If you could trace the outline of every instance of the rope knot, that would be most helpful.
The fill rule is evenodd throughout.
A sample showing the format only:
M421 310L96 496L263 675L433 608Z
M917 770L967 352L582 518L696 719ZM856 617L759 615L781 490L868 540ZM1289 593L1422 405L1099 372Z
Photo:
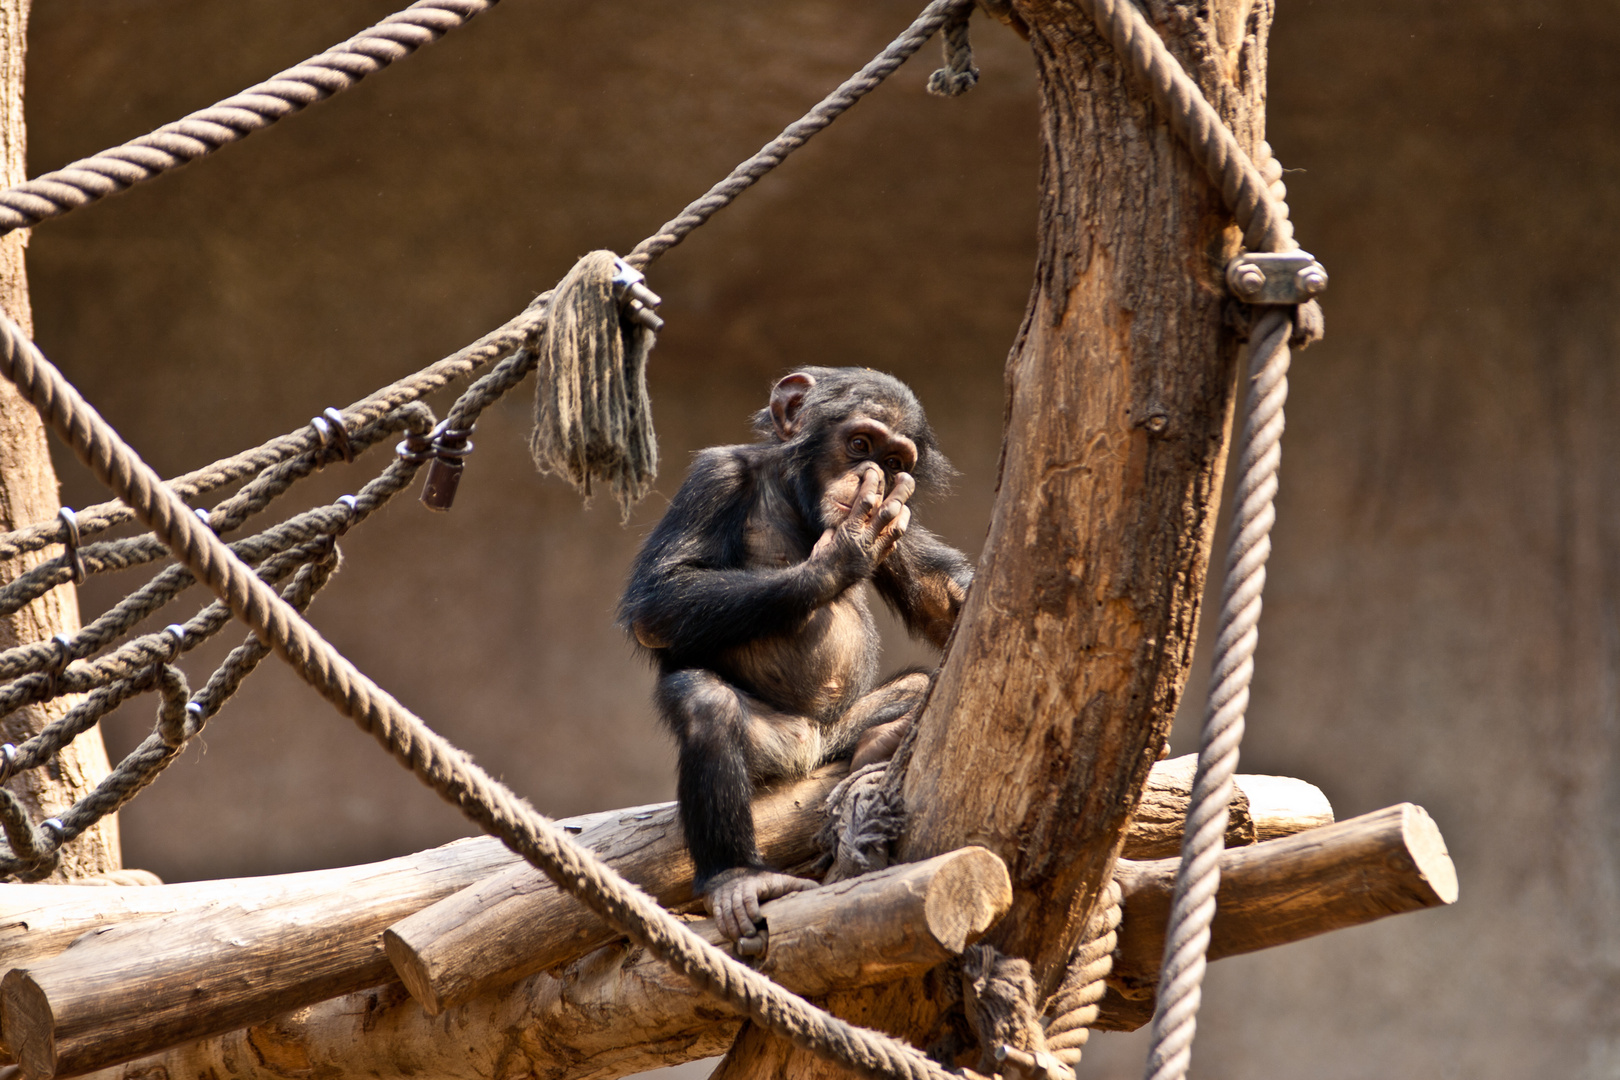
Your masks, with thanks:
M532 453L539 471L563 477L588 498L594 481L610 482L624 516L650 489L657 472L657 450L646 383L646 364L660 320L649 310L658 299L637 280L616 285L626 267L612 252L603 250L584 256L559 284L551 297L546 324L537 344L539 358Z
M890 864L893 844L903 830L905 822L904 808L885 785L888 762L879 762L864 767L844 779L829 794L825 802L826 819L816 837L817 845L824 851L823 860L829 867L823 879L824 883L842 881L885 868Z
M973 63L974 58L968 30L972 5L963 5L951 14L942 29L942 43L945 65L932 73L927 84L927 91L935 96L948 97L959 96L974 88L979 78L979 71Z

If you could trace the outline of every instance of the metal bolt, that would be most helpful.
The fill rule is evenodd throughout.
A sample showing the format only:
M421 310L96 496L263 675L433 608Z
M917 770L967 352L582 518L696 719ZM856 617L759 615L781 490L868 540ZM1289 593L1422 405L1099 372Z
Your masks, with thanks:
M1232 276L1230 282L1235 291L1241 296L1250 297L1258 294L1266 283L1266 278L1262 269L1257 265L1250 263L1244 263L1239 266Z
M1324 268L1318 263L1314 263L1298 271L1296 278L1297 286L1302 294L1308 297L1317 295L1325 290L1328 284L1328 276Z

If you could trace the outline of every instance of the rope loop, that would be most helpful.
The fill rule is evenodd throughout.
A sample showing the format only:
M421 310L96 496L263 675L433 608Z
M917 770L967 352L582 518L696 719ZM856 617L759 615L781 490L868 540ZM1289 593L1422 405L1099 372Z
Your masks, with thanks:
M941 97L955 97L966 93L975 87L979 79L979 71L974 64L974 57L969 35L969 22L972 6L965 6L952 12L942 29L942 45L945 64L930 75L926 88L929 93Z

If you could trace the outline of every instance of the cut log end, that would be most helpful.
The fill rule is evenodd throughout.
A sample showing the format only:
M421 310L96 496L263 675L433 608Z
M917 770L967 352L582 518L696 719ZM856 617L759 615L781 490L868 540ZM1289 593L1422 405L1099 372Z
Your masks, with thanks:
M0 980L0 1000L4 1003L3 1018L0 1022L0 1037L11 1059L21 1066L21 1074L28 1077L52 1077L58 1069L54 1035L54 1017L47 997L25 969L13 969Z
M1418 883L1432 891L1432 898L1426 898L1425 906L1451 905L1459 898L1459 883L1455 866L1449 855L1444 839L1436 823L1424 808L1410 803L1401 804L1402 816L1401 827L1405 850L1412 861Z
M949 953L958 954L981 937L1011 907L1012 899L1010 879L1004 861L984 848L971 847L957 853L930 881L924 904L926 923L931 934Z
M1257 841L1266 841L1334 824L1334 811L1325 794L1314 785L1294 777L1261 775L1243 775L1236 778L1237 787L1246 795L1251 816L1254 821Z

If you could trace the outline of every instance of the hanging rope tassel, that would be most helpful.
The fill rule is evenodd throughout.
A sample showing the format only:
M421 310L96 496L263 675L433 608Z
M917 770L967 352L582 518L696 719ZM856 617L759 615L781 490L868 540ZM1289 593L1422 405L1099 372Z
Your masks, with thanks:
M561 476L589 498L594 480L609 482L624 514L649 491L657 473L657 450L645 377L647 357L655 341L655 332L641 316L646 308L626 309L614 285L620 262L612 252L603 250L584 256L558 285L551 299L546 326L538 341L538 379L531 451L539 471Z
M927 84L927 91L935 96L950 97L959 96L974 88L979 78L979 71L975 66L968 28L973 5L966 5L952 11L942 29L942 46L946 65L932 73Z

